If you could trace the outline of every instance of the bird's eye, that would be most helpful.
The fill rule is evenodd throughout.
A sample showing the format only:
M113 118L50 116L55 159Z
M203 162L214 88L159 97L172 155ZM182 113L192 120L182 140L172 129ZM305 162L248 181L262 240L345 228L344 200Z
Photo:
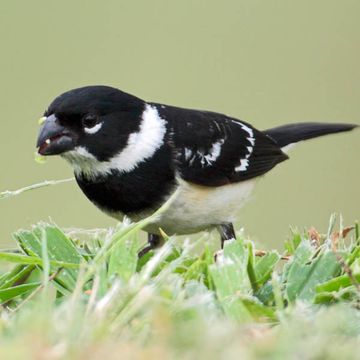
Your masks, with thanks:
M82 123L83 127L88 129L93 128L96 124L97 126L98 121L98 117L95 115L87 115L82 118Z

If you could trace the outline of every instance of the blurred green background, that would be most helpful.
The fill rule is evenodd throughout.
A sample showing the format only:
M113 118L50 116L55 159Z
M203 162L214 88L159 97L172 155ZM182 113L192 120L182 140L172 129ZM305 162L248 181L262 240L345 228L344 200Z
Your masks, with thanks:
M135 1L20 1L0 2L0 72L1 125L0 132L0 190L14 189L47 179L60 179L72 176L70 167L60 158L50 158L43 167L34 162L35 141L38 129L37 120L54 97L71 88L92 84L109 84L148 100L186 107L212 110L225 113L247 121L262 129L296 121L360 122L360 2L347 0L283 0L171 1L167 0ZM238 224L263 247L280 246L289 231L289 225L315 226L324 232L331 212L341 212L348 224L359 218L360 130L351 134L326 137L300 145L291 152L291 160L280 165L260 181L252 199L240 214ZM115 221L102 214L87 201L74 182L34 191L0 202L0 246L12 246L11 232L21 227L28 227L35 222L52 218L59 226L92 228L114 225Z

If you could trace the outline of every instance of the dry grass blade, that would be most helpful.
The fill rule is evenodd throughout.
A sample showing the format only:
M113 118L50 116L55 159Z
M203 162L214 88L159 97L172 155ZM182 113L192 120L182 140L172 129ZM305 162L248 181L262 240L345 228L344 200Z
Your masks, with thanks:
M1 192L0 193L0 199L3 199L19 195L25 192L45 187L62 184L63 183L71 182L75 180L74 178L67 178L69 179L55 180L46 180L40 183L35 184L31 185L15 190L9 190Z

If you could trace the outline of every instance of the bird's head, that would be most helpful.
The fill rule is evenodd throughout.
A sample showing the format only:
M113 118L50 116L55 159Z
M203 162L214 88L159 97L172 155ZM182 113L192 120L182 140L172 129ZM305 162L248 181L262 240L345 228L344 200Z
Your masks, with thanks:
M105 86L87 86L66 92L56 98L50 105L44 115L44 120L38 136L37 143L39 155L61 155L69 160L84 156L84 151L88 157L92 157L98 161L106 161L124 148L130 133L138 131L140 123L139 119L145 108L145 103L140 99L114 88Z

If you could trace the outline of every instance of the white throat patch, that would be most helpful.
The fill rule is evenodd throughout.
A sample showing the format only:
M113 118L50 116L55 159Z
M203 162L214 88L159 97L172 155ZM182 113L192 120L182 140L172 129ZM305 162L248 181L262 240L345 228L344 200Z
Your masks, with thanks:
M142 115L139 131L130 134L126 146L116 155L107 161L99 161L84 147L80 146L71 151L64 153L63 157L69 161L72 165L76 174L82 173L86 177L91 178L109 173L113 170L117 170L121 172L129 172L136 168L140 163L154 155L154 154L163 144L166 131L166 123L159 115L157 109L153 106L147 104Z

